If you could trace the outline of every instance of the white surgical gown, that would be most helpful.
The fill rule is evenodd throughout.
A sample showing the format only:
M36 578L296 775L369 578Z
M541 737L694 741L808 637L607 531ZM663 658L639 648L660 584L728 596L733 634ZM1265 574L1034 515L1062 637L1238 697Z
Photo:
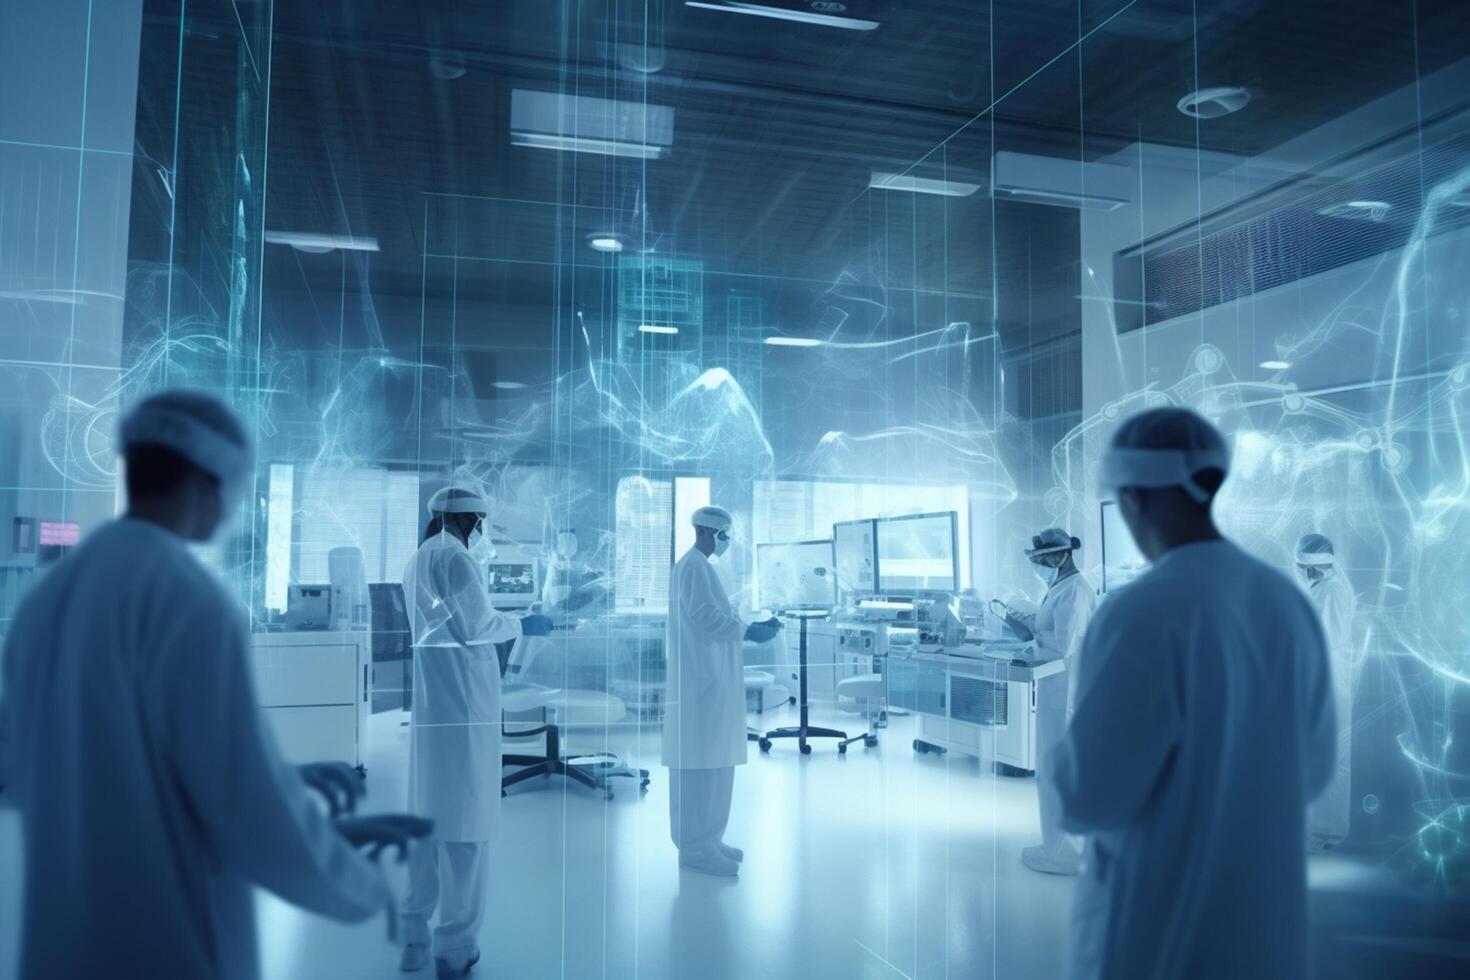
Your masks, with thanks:
M696 548L691 548L674 566L669 585L670 597L666 641L667 676L662 763L671 768L701 769L743 765L747 760L744 677L742 643L746 625L737 615L711 561Z
M124 518L99 529L29 592L5 641L5 705L13 795L22 813L26 870L21 975L29 978L103 976L251 978L258 975L252 884L301 907L344 921L360 920L386 907L389 896L378 869L346 843L311 798L296 769L282 762L257 704L247 657L248 635L238 608L177 537L152 523Z
M433 838L446 842L491 841L499 822L501 799L501 676L495 644L521 636L519 618L498 612L490 603L484 570L457 538L443 532L423 542L404 573L404 587L414 645L414 678L409 767L409 810L434 820Z
M1340 570L1336 570L1326 578L1313 583L1308 587L1308 597L1321 616L1330 656L1338 730L1337 762L1334 775L1326 790L1311 805L1308 812L1309 844L1315 847L1332 846L1345 839L1349 831L1351 804L1351 758L1352 706L1357 667L1357 659L1352 639L1352 624L1356 609L1356 597L1349 582Z
M1039 814L1043 845L1048 856L1059 862L1076 864L1079 844L1065 834L1060 825L1061 807L1052 782L1045 777L1050 754L1064 734L1073 701L1076 655L1096 606L1096 594L1089 580L1079 571L1051 584L1034 619L1035 642L1041 659L1065 661L1066 670L1046 677L1037 682L1036 748Z
M1308 976L1304 835L1306 805L1325 786L1333 771L1336 728L1326 650L1318 617L1299 589L1278 572L1226 541L1177 547L1102 605L1089 628L1079 658L1077 707L1049 770L1063 806L1063 828L1089 837L1072 913L1068 974L1074 978L1294 978Z

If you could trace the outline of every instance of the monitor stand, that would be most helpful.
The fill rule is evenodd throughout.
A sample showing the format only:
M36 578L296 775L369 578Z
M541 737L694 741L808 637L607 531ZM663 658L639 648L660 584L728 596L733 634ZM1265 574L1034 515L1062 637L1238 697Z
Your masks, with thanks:
M797 738L801 755L810 754L811 748L807 739L823 737L846 741L848 735L843 731L811 726L809 722L808 690L807 625L809 620L827 618L831 613L827 610L795 609L780 614L790 618L799 619L799 725L777 728L767 732L759 741L761 752L769 752L774 739Z

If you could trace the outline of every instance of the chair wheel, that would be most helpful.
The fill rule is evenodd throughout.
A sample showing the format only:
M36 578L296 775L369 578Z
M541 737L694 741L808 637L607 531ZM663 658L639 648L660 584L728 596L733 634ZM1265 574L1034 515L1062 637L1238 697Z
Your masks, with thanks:
M839 744L838 751L840 755L845 755L847 751L847 746L844 744Z
M928 750L928 744L918 739L915 739L912 744L915 752L922 754L926 753Z
M760 750L763 752L769 752L772 744L769 739L761 738L758 743Z
M605 800L611 801L610 800L614 799L614 794L611 790L605 793Z
M788 705L794 705L798 702L795 696L789 696L788 699Z
M804 755L808 755L812 752L812 748L809 744L805 744L800 747L800 753Z
M875 747L878 743L878 739L875 737L869 737L864 739L866 747Z

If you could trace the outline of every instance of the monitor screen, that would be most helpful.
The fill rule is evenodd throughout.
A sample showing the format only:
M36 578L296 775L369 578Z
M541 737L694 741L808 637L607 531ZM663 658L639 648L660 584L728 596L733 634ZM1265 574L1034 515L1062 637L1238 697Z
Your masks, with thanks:
M537 583L536 566L534 562L492 562L488 564L487 580L489 592L493 599L500 598L512 598L530 601L537 595Z
M1115 590L1139 575L1148 567L1148 561L1138 549L1114 501L1102 501L1101 508L1102 546L1101 551L1103 565L1102 588L1103 593Z
M833 528L837 582L838 588L847 594L870 595L875 592L877 584L875 522L869 519L834 524Z
M957 548L957 513L945 512L878 519L877 524L878 592L884 594L902 594L920 592L953 592L959 588Z
M756 568L758 588L758 607L773 610L810 609L831 609L836 603L836 576L834 572L833 541L827 540L784 543L761 543L756 545Z

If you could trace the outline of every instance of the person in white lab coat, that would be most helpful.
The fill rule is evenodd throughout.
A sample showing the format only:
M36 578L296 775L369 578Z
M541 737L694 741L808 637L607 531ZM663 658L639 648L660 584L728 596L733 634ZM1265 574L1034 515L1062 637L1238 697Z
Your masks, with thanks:
M1356 596L1345 574L1338 565L1332 540L1319 533L1308 533L1299 540L1295 555L1298 573L1310 599L1322 620L1330 656L1339 737L1335 773L1326 790L1313 802L1308 811L1308 851L1315 853L1332 849L1342 842L1349 833L1351 802L1351 752L1353 701L1357 664L1352 637L1352 625L1356 610Z
M262 887L303 908L343 921L359 921L389 907L392 898L379 871L353 845L406 838L423 830L392 829L389 818L334 825L310 796L299 771L283 762L257 704L249 662L247 628L239 605L191 554L187 543L208 540L235 506L253 464L248 438L228 408L208 395L174 390L145 399L120 425L129 507L124 517L99 527L33 587L21 605L5 642L3 719L8 791L21 812L26 870L19 974L27 978L105 976L252 978L259 974L252 886Z
M662 761L670 770L670 828L681 867L718 876L736 876L744 853L722 842L732 803L734 768L746 763L747 749L742 641L765 642L775 637L782 625L775 619L748 625L738 617L710 559L728 550L733 519L722 507L702 507L691 516L697 540L677 562L670 577L666 644L667 676Z
M1050 754L1065 732L1072 706L1071 683L1076 667L1075 656L1096 606L1096 594L1089 580L1077 569L1073 553L1081 547L1081 540L1054 526L1034 536L1026 555L1048 583L1047 592L1032 624L1039 659L1064 661L1064 671L1044 677L1037 684L1036 748L1038 804L1043 843L1023 848L1020 858L1027 867L1045 874L1076 875L1080 867L1081 842L1060 828L1060 803L1046 772Z
M490 604L486 569L470 554L482 534L489 507L481 493L463 486L449 486L433 494L429 506L431 517L423 542L404 572L404 587L414 651L413 696L408 777L409 809L434 820L433 846L418 849L409 859L409 890L402 906L405 943L399 965L407 972L424 968L433 952L439 977L466 975L481 957L476 938L483 919L487 894L489 844L498 829L501 808L502 762L501 675L496 643L549 632L551 620L537 614L520 619L498 611ZM430 936L429 920L438 908L440 923Z
M1291 580L1222 537L1211 518L1212 502L1229 469L1229 451L1218 429L1191 410L1165 407L1140 413L1121 424L1102 460L1101 479L1151 568L1100 604L1079 654L1075 713L1048 769L1062 806L1062 828L1086 836L1083 871L1074 891L1068 963L1071 978L1299 978L1309 975L1304 840L1306 807L1332 777L1337 732L1325 642L1317 615Z

